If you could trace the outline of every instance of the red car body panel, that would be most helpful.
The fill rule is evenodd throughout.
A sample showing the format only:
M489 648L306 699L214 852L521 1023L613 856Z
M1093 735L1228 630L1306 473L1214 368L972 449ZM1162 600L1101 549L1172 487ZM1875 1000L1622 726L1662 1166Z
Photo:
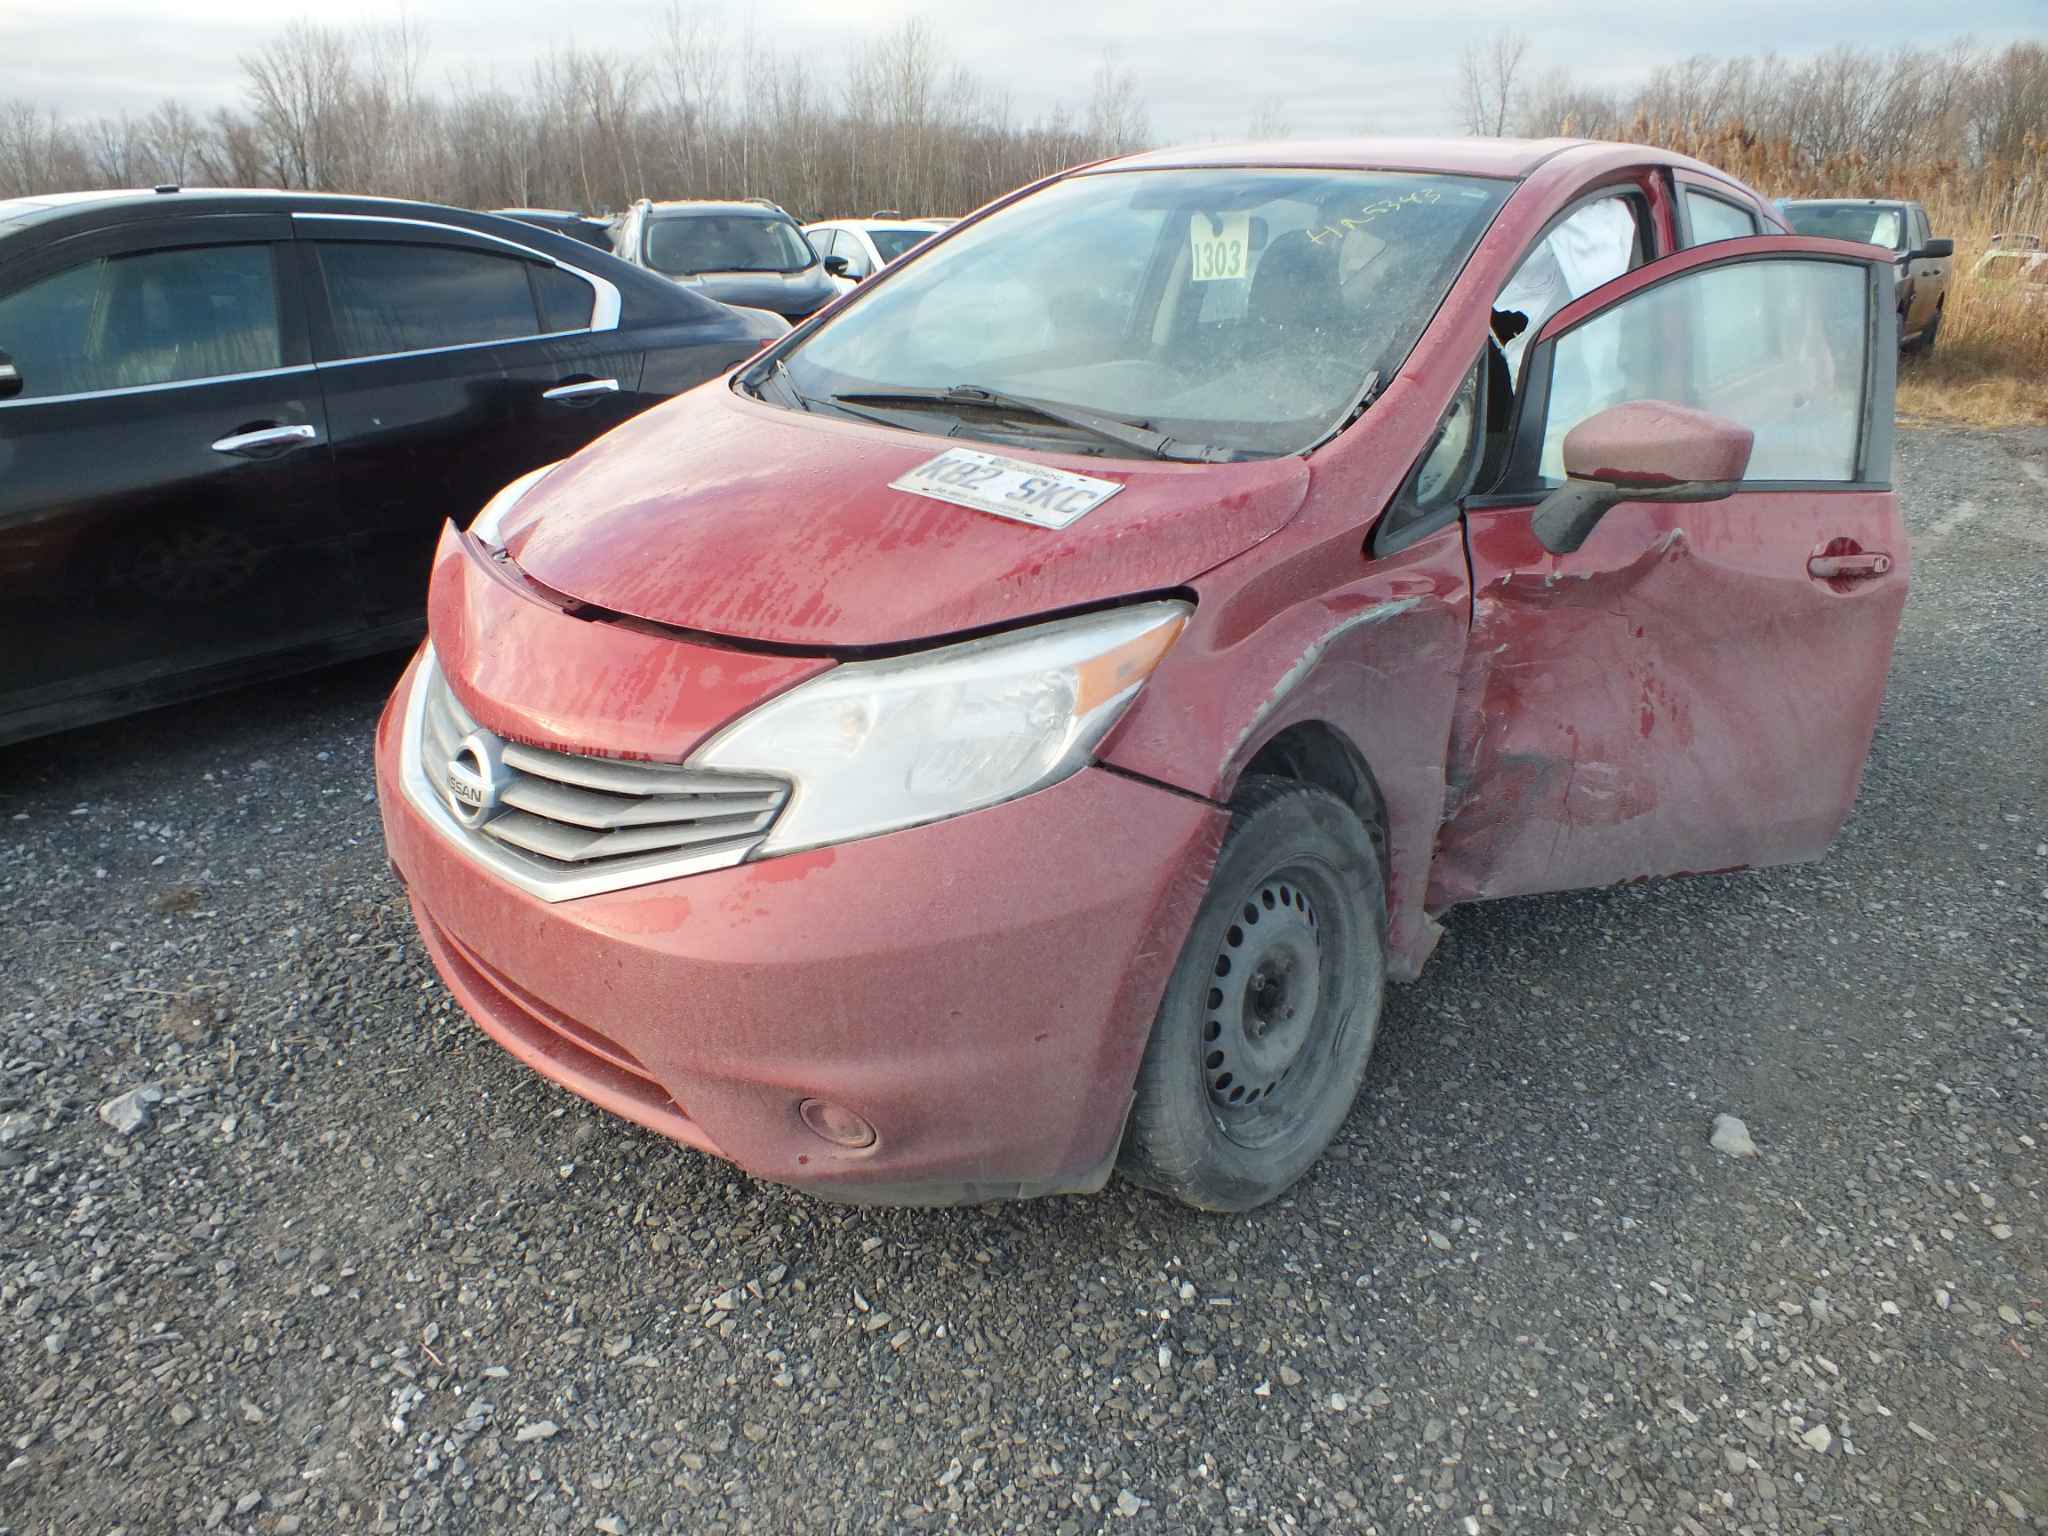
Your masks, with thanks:
M945 439L784 410L715 388L695 390L640 416L547 477L505 523L508 552L532 578L584 601L649 620L759 643L844 651L953 635L1177 585L1230 558L1286 524L1300 506L1310 475L1300 458L1227 465L1163 464L1033 451L1033 459L1125 484L1126 489L1063 531L1031 526L890 488L890 482L949 446Z
M473 1017L524 1061L624 1116L764 1176L858 1199L978 1198L1098 1187L1110 1169L1153 1013L1207 880L1226 819L1220 808L1097 768L991 810L852 844L551 905L480 869L424 819L395 782L398 712L388 709L379 729L379 787L388 844L440 969ZM871 1149L837 1150L803 1126L797 1106L814 1095L855 1110L879 1132Z
M653 628L572 618L555 600L497 563L451 525L436 552L428 602L429 629L448 680L471 714L504 737L555 750L585 751L593 740L606 743L609 756L676 761L717 728L761 701L829 668L829 659L752 653L690 640Z
M1062 532L1028 527L887 488L950 440L779 410L711 385L640 418L551 474L503 523L512 570L452 534L436 563L431 632L448 679L483 726L545 747L679 761L720 725L852 652L893 648L1167 589L1196 599L1186 629L1088 769L1054 787L955 819L828 849L550 905L505 883L437 834L393 783L397 730L387 716L378 755L387 834L440 970L481 1024L523 1059L609 1108L770 1178L864 1198L947 1198L1094 1186L1112 1160L1155 1009L1210 874L1237 782L1305 732L1328 733L1364 770L1360 807L1383 837L1393 975L1420 971L1444 908L1461 900L1815 856L1846 818L1875 720L1910 564L1895 496L1884 486L1747 488L1721 503L1617 505L1574 554L1553 557L1534 542L1527 503L1479 506L1386 553L1374 533L1487 340L1492 300L1546 227L1594 188L1625 184L1650 210L1652 264L1560 310L1543 337L1684 266L1820 242L1758 239L1678 254L1668 169L1701 173L1769 215L1762 198L1698 162L1626 145L1471 141L1164 151L1111 166L1365 165L1522 178L1417 345L1359 423L1307 456L1237 465L1177 465L1032 453L1128 488ZM879 1128L874 1150L838 1152L796 1118L809 1094L849 1106ZM1808 559L1863 550L1890 556L1882 580L1839 581ZM915 256L877 275L863 293L915 269Z

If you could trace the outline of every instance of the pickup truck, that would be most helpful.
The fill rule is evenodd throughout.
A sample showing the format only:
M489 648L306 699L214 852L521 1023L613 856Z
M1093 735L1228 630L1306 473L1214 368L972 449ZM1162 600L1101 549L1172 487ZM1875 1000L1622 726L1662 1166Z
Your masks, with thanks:
M1940 324L1954 249L1952 239L1931 237L1928 215L1921 204L1900 200L1868 199L1779 199L1776 205L1796 234L1851 240L1880 246L1894 252L1901 350L1932 351Z

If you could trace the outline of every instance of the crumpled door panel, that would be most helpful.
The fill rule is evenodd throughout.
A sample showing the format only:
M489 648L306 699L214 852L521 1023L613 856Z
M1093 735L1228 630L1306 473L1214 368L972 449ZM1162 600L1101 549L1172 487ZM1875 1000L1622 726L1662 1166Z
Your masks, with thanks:
M1473 623L1450 736L1446 811L1428 893L1432 912L1461 901L1818 858L1847 818L1872 736L1906 587L1907 548L1894 494L1888 491L1749 492L1716 504L1616 507L1577 554L1551 557L1528 534L1528 508L1476 510L1467 517L1474 576ZM1842 585L1810 576L1806 562L1847 538L1893 557L1879 578Z

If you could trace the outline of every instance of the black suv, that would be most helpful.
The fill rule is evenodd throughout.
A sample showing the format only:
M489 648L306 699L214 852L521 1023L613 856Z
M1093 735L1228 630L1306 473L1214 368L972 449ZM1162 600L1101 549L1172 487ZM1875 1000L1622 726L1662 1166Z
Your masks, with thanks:
M767 200L653 202L643 199L634 203L614 224L614 249L623 259L728 304L769 310L794 324L810 316L841 292L794 217Z
M572 211L528 208L502 208L493 211L498 215L573 238L597 249L611 252L611 219Z
M726 370L786 327L772 317L743 314L563 237L485 214L407 202L303 194L169 190L0 200L0 743L409 641L421 631L429 561L444 519L466 522L508 480L571 453L639 410Z

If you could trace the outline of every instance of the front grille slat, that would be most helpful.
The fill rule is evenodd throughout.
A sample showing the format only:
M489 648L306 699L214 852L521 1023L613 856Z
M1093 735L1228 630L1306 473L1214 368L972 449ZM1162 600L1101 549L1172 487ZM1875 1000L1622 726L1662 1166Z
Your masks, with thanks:
M787 783L767 777L738 775L620 759L575 756L517 743L507 743L504 754L507 765L561 782L601 791L635 794L768 793L787 795Z
M569 826L515 809L491 820L484 829L489 836L563 863L578 863L594 859L673 848L682 849L731 842L750 843L766 830L773 813L727 821L706 821L604 832Z
M451 814L451 835L482 859L516 874L546 895L551 881L580 894L736 864L760 843L788 800L790 784L768 776L729 774L635 760L593 757L499 740L471 716L430 661L418 716L418 772L429 793L445 797L449 765L467 739L479 734L508 772L497 812L475 828Z
M779 809L784 797L779 793L744 795L632 796L597 792L531 775L522 775L504 795L505 804L550 820L602 831L711 817L750 815Z

